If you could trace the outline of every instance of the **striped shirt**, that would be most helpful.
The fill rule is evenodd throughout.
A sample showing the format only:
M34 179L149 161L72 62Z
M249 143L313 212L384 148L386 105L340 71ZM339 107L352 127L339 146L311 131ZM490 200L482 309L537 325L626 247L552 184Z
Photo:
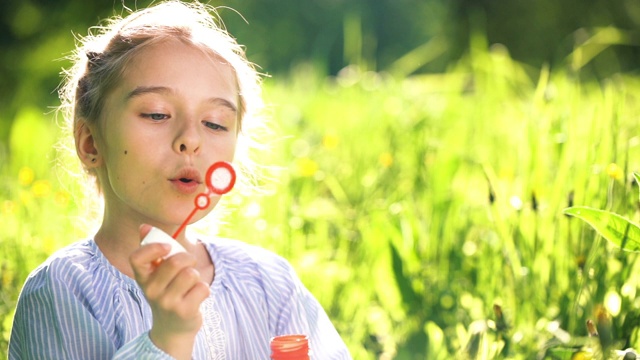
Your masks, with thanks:
M152 325L152 313L141 289L135 281L120 272L108 262L93 240L89 239L71 245L57 252L30 274L20 294L13 324L9 348L9 359L172 359L150 341L148 333ZM270 251L234 240L217 239L204 243L216 268L209 298L202 303L203 325L196 337L192 359L268 359L270 354L269 341L274 336L288 334L307 334L313 359L351 359L347 349L322 307L301 282L288 262Z

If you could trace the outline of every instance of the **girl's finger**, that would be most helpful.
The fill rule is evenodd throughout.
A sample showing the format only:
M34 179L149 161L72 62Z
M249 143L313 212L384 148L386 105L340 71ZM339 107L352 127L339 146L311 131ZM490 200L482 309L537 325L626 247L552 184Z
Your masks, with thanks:
M130 255L129 260L134 272L136 279L139 283L145 283L150 275L152 274L157 266L156 260L161 258L169 253L171 248L168 244L155 243L143 246L137 249Z
M193 269L196 264L196 260L193 255L186 253L178 253L162 261L158 266L154 266L153 272L149 273L144 284L141 284L145 291L147 298L152 299L158 298L168 291L168 287L173 283L181 272L187 269ZM183 278L182 281L186 281L188 285L193 285L188 283L188 278ZM199 280L199 273L196 279Z
M176 275L168 285L163 293L158 298L158 305L165 310L170 310L175 312L184 319L190 318L196 314L199 309L199 303L194 304L190 301L185 300L191 292L194 287L199 287L198 283L202 283L199 272L193 268L185 268Z
M183 303L185 304L185 307L199 309L201 304L210 294L210 288L208 284L202 281L198 281L197 283L193 285L185 295L183 299Z

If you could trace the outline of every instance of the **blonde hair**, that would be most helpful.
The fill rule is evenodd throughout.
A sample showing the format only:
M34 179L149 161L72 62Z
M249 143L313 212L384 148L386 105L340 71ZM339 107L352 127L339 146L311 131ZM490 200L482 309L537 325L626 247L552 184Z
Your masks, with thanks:
M59 110L63 115L70 134L75 130L80 119L93 124L99 121L106 96L119 82L124 71L131 59L144 47L164 39L174 38L196 47L227 62L234 71L239 91L238 142L235 164L239 169L239 184L249 185L253 183L255 166L249 156L251 149L260 146L256 140L257 130L264 125L260 116L263 106L260 83L260 75L247 59L243 49L224 29L215 8L197 2L187 3L171 0L132 13L126 17L115 17L108 20L106 25L94 28L97 33L81 38L75 52L69 57L74 65L64 72L64 80L59 92L61 103ZM96 176L96 185L100 186Z

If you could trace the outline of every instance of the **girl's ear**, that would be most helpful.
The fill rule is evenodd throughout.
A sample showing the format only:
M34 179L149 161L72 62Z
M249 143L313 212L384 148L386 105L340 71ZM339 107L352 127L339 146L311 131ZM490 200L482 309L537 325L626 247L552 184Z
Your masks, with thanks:
M87 169L91 169L99 167L102 162L102 158L97 148L93 131L84 118L76 120L74 131L75 145L77 154L81 161Z

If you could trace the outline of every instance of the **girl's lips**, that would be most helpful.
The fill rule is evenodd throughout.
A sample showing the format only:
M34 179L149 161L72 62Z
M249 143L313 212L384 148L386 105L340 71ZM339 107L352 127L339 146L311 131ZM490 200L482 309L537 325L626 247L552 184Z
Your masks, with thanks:
M180 179L173 179L169 181L171 182L171 183L174 187L176 189L180 192L188 195L197 192L198 188L200 184L196 181L192 180L188 181L184 181Z
M186 194L192 194L196 192L202 183L201 176L198 170L194 168L183 168L174 176L169 180L176 189L180 192Z

